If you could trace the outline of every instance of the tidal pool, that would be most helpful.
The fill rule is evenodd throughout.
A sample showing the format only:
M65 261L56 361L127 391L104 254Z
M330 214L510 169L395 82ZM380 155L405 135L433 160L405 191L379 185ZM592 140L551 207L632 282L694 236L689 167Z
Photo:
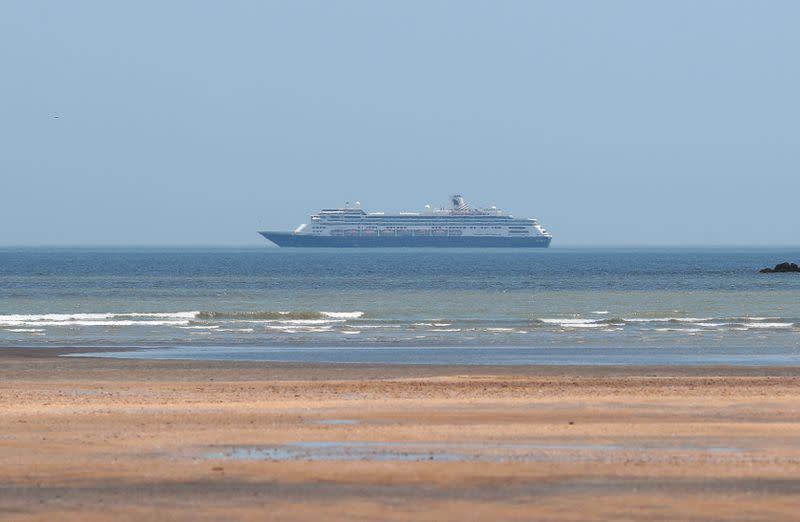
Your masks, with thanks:
M686 456L740 452L740 448L713 446L635 446L604 444L478 444L434 442L321 441L304 441L295 443L259 446L224 448L204 455L210 459L258 460L290 461L295 460L318 461L332 460L365 461L467 461L471 460L492 461L537 461L566 459L581 460L606 460L620 458L648 460Z

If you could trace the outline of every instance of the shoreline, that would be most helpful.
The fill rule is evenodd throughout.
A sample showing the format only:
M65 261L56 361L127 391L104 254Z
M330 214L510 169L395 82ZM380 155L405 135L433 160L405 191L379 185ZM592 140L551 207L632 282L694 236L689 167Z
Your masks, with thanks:
M137 347L50 347L18 348L0 347L0 377L13 378L8 369L13 365L41 364L46 367L54 360L63 361L58 365L71 364L77 369L82 366L113 371L127 367L160 371L193 371L213 368L232 377L259 376L272 378L314 376L338 376L349 379L366 378L393 378L408 376L494 375L503 376L552 376L565 375L590 377L613 376L765 376L800 377L800 365L638 364L454 364L392 363L248 361L208 359L165 359L92 357L92 353L135 351L142 349ZM73 354L83 354L79 357L65 357Z
M774 350L748 348L741 346L707 348L699 351L691 347L679 346L655 350L629 347L542 346L458 346L284 345L176 345L143 347L75 347L51 348L64 357L90 357L116 359L146 360L206 361L218 363L235 361L251 363L284 364L337 365L479 367L529 367L544 366L567 367L574 366L597 367L605 366L616 367L632 366L637 367L707 366L712 368L733 367L770 367L775 368L800 366L800 356L786 349ZM45 355L49 347L31 348ZM9 350L25 350L29 348L17 347Z

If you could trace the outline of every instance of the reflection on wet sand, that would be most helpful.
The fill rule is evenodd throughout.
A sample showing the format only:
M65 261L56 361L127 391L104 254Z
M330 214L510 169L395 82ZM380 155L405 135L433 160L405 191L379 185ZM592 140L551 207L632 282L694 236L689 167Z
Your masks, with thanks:
M206 520L467 520L481 518L504 520L587 520L610 519L691 520L794 520L800 509L800 369L792 367L702 367L410 366L285 364L250 362L158 361L55 357L59 350L0 351L0 512L4 520L127 521L151 519L196 520L201 512Z

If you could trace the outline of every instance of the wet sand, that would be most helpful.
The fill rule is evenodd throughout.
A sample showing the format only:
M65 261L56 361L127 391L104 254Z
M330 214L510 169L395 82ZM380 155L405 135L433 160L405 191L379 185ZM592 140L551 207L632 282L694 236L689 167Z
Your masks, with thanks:
M126 360L56 357L63 349L0 349L0 520L292 520L296 519L481 520L626 520L796 520L800 509L800 368L697 367L417 366L341 365Z

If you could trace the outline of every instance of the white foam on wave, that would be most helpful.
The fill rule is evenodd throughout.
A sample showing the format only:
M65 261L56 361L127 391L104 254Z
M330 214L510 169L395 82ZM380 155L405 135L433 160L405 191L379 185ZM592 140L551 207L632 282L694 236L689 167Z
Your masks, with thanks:
M319 312L324 316L332 318L343 319L354 319L362 317L365 313L361 311L345 312L329 312L323 311Z
M569 318L544 318L540 321L550 324L587 324L594 323L597 321L593 319Z
M779 322L750 322L742 325L747 328L753 328L757 329L760 328L764 329L773 328L778 329L791 328L795 325L793 323Z
M46 331L44 329L30 328L8 328L4 330L9 332L26 333L38 333Z
M218 325L194 325L190 326L178 326L178 328L185 329L192 329L203 330L214 329L218 329L221 327Z
M32 322L24 322L16 323L20 326L58 326L62 327L79 326L101 326L108 327L131 326L174 326L187 325L191 322L187 320L143 320L139 321L129 320L81 320L59 321L49 321L44 320ZM0 322L0 327L4 324Z
M292 319L290 320L278 320L258 321L254 321L257 322L276 323L280 324L291 325L319 325L337 323L343 323L346 321L342 319Z
M609 314L609 311L608 311L602 310L604 311L596 311L590 312L593 314L604 315Z
M271 327L283 325L322 325L340 323L345 323L345 319L287 319L283 320L277 319L254 319L250 320L238 320L232 321L238 324L244 323L251 324L262 324Z
M697 333L705 331L699 328L655 328L654 330L658 332L674 332L693 333Z
M200 313L196 311L187 311L183 312L121 312L79 313L17 314L8 314L0 315L0 326L32 327L49 326L132 326L136 325L157 326L175 326L187 324Z
M53 314L10 314L0 315L0 323L5 322L30 321L56 321L79 320L106 319L112 317L116 314L110 313L85 313L63 314Z
M373 325L358 325L358 328L365 329L396 329L403 328L403 325L395 324L377 324Z
M296 325L266 325L265 328L286 333L320 333L333 331L331 326Z
M596 320L590 319L568 318L544 318L539 321L548 324L552 324L567 328L596 328L604 325Z
M113 317L132 317L163 318L186 319L192 319L197 318L200 313L199 311L186 311L184 312L156 312L152 313L144 312L122 313L117 313L113 314Z
M0 314L0 323L8 321L70 321L83 320L87 321L117 318L137 318L135 317L150 318L181 319L195 319L200 312L196 311L187 311L185 312L113 312L91 313L58 313L36 314Z
M660 318L624 318L623 321L628 322L636 323L661 322L678 322L695 323L713 321L715 318L708 317L704 318L688 317L662 317Z
M701 318L695 317L685 317L674 316L670 317L646 318L623 318L625 322L639 323L656 322L664 322L708 324L708 325L717 326L734 323L757 322L772 321L766 324L777 324L776 322L782 319L778 317L752 317L748 316L734 317L705 317Z

